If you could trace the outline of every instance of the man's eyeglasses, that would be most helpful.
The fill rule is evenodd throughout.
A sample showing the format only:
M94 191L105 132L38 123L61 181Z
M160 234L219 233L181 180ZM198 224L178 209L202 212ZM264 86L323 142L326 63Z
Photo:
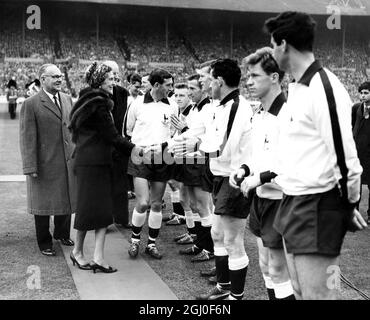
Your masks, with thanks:
M63 79L63 75L49 75L45 74L42 76L46 76L51 77L51 78L56 80L57 79Z

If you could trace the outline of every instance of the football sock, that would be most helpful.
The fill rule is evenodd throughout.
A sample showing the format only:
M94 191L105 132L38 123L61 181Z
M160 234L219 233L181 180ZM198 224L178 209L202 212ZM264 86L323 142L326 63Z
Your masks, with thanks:
M241 300L243 297L244 292L245 280L248 268L249 260L248 255L243 255L245 256L235 259L229 259L229 263L228 265L230 277L231 287L231 293L233 297L239 300Z

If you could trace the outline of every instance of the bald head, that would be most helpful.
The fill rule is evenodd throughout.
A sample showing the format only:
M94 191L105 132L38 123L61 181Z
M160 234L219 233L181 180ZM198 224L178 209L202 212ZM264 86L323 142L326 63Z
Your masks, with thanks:
M115 61L111 60L107 60L103 62L104 65L105 63L105 65L110 67L114 73L119 73L119 66Z
M61 90L62 83L63 79L63 76L60 70L56 65L52 64L45 64L40 68L39 72L39 76L42 88L46 91L53 95L57 92Z
M53 69L53 70L57 69L59 70L57 66L53 64L49 63L45 63L47 64L43 64L40 68L38 74L38 78L41 79L41 78L48 70Z

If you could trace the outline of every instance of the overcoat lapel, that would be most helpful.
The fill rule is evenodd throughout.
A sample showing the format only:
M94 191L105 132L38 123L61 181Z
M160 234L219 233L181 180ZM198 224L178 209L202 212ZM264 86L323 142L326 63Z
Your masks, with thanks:
M62 120L62 117L61 112L58 107L54 104L43 90L40 90L40 98L43 106L48 109L57 117L61 120Z

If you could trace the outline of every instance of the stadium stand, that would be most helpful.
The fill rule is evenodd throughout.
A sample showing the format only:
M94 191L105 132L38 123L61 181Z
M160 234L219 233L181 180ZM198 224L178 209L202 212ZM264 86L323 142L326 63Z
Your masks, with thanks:
M151 70L154 63L167 63L166 68L173 73L177 81L181 81L187 76L194 72L197 63L220 57L232 57L239 61L259 47L268 45L269 41L260 29L268 13L235 12L231 14L220 11L202 10L168 9L164 17L163 12L154 8L144 9L137 7L116 5L92 7L82 4L73 3L69 4L64 3L55 9L62 12L57 17L49 7L42 9L46 16L43 20L44 27L39 30L22 29L22 22L19 16L19 5L9 4L0 14L0 51L5 57L5 62L0 64L0 95L5 93L7 83L11 77L15 77L19 88L23 90L26 83L33 80L40 64L47 61L58 61L62 69L66 69L72 87L65 86L63 91L73 94L78 93L82 86L83 73L86 65L76 62L111 59L122 61L127 73L134 71L144 74ZM368 78L367 71L370 67L369 55L370 45L367 37L358 25L366 25L366 18L359 18L354 22L349 17L346 21L347 37L342 55L343 40L341 31L329 32L325 27L325 17L317 16L321 29L317 43L316 55L324 64L335 72L346 85L353 99L357 100L357 85ZM99 26L94 21L97 11L100 15ZM243 87L243 92L247 96L247 91Z

